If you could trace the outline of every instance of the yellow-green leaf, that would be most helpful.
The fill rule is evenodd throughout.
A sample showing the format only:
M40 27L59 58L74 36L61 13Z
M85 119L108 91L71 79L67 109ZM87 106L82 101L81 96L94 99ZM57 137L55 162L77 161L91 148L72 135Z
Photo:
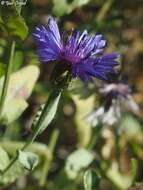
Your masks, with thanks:
M11 73L9 85L5 102L4 107L2 114L1 121L2 119L3 124L8 124L12 122L18 118L23 112L27 107L28 105L26 101L32 92L34 86L38 78L39 74L39 69L37 66L33 65L29 66L27 66L12 74ZM4 79L4 77L1 77L0 80L0 95L1 95Z

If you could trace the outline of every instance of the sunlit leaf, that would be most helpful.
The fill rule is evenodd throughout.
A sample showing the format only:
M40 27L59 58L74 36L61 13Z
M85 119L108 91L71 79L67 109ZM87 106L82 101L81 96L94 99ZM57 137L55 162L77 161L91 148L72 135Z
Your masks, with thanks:
M138 119L133 116L129 114L125 114L122 118L121 123L120 125L123 130L125 131L127 138L137 140L137 141L141 141L142 143L142 132L141 125Z
M112 163L111 167L105 170L104 171L112 183L113 184L115 184L113 185L119 188L117 189L125 190L129 188L132 182L132 176L125 174L120 172L118 166L116 162L112 162Z
M10 161L9 157L7 153L4 149L0 147L0 172L1 170L0 177L0 187L5 186L3 185L7 185L12 182L19 177L25 174L26 174L26 172L22 165L18 162L15 163L8 171L3 174L2 173L2 172L8 165Z
M78 173L79 172L83 169L84 169L89 166L92 162L94 158L92 154L93 153L91 153L85 149L80 149L73 152L73 153L68 156L66 163L65 169L69 178L74 179L77 177Z
M0 171L4 170L8 164L9 162L9 158L7 153L1 146L0 148Z
M43 158L46 160L49 155L49 152L47 146L43 144L37 143L35 143L30 146L29 146L27 150L29 152L25 152L19 151L19 160L14 163L11 168L4 173L4 175L0 174L0 187L6 186L7 185L13 182L20 177L25 175L29 173L38 163L38 158L39 154L43 160ZM2 147L11 155L13 155L16 151L18 149L22 147L25 143L21 142L15 142L7 141L2 143ZM9 159L6 152L5 154L0 148L0 165L3 164L2 169L5 169L6 167L9 163ZM31 153L32 150L35 153ZM38 154L38 156L37 155L35 154ZM44 166L43 162L42 163ZM43 172L42 170L41 172ZM2 156L4 157L1 157Z
M4 124L8 124L13 122L15 120L17 120L15 119L20 117L20 116L25 110L28 106L28 104L25 100L19 99L14 99L10 101L6 101L5 104L2 114L1 118L1 122Z
M91 135L91 127L89 123L87 123L85 119L88 114L92 112L91 111L94 109L95 101L95 96L91 96L85 99L81 99L78 95L72 95L72 98L76 106L76 108L75 121L77 126L78 142L80 146L85 146L89 143Z
M30 95L31 94L36 81L39 75L39 70L37 66L35 66L31 65L31 66L24 67L24 68L12 74L10 78L10 81L7 94L5 103L4 108L2 114L1 120L3 124L8 124L12 122L18 118L21 115L28 105L26 101L27 99ZM0 80L0 93L1 95L3 84L4 78L3 76Z
M16 163L15 161L15 165L14 163L11 168L3 175L0 175L0 187L2 187L9 184L13 182L18 178L21 176L23 176L27 174L27 170L25 169L24 168L18 161Z
M24 168L31 171L32 170L37 166L38 162L38 156L35 154L31 152L27 152L21 151L19 149L18 153L18 157L19 161L23 166Z

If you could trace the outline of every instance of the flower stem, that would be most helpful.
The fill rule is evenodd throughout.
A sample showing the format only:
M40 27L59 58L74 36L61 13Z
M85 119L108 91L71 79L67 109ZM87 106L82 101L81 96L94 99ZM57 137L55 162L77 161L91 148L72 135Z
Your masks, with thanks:
M43 186L45 185L47 176L48 176L49 169L50 169L53 158L53 153L55 149L55 147L57 143L59 135L59 129L55 129L52 134L50 140L49 145L48 143L48 148L50 155L50 157L48 153L47 160L44 165L42 174L40 175L42 175L41 178L40 185Z
M60 97L61 93L61 90L56 89L56 90L54 89L50 95L48 99L40 116L35 126L34 127L33 131L31 135L25 144L21 149L23 151L30 145L31 145L39 134L41 129L42 122L44 121L46 117L49 112L49 111L51 104L51 100L54 98ZM2 171L2 175L4 175L11 167L18 159L18 155L16 155L11 161L7 167ZM52 146L54 146L54 142L51 144L50 145L51 149L55 148ZM56 139L56 138L57 137L53 138Z
M104 20L105 17L111 6L113 2L113 0L107 0L104 4L97 16L96 19L97 22L99 23Z
M7 67L4 80L2 92L0 102L0 118L1 118L3 110L6 97L8 89L9 82L10 80L10 76L12 68L14 56L15 48L15 41L13 41L11 45L10 57Z

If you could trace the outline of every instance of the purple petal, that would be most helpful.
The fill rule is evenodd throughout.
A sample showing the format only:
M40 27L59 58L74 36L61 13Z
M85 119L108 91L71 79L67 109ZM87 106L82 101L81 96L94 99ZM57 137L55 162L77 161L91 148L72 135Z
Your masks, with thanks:
M92 55L96 55L103 52L104 47L105 49L106 41L101 38L103 38L102 35L95 35L94 43L94 45L95 43L94 48L92 52Z
M46 26L37 27L34 33L33 32L33 36L37 45L37 50L40 61L45 62L47 62L60 59L60 55L63 48L62 42L59 31L56 21L52 18L50 18L47 26L45 27Z

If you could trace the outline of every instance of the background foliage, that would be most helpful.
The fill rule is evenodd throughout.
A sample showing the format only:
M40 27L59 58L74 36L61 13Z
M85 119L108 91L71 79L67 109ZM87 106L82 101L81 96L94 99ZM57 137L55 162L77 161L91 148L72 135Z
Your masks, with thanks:
M123 0L119 1L111 0L30 0L21 7L16 4L6 6L1 3L0 10L0 95L1 95L4 82L4 77L9 60L11 48L11 44L16 40L15 52L13 56L12 74L10 75L8 88L3 107L0 111L0 173L1 172L6 168L12 157L16 154L18 159L8 171L3 175L0 174L0 184L2 189L7 190L30 190L34 189L55 190L93 190L97 189L106 190L137 190L143 188L143 132L142 128L143 122L143 50L143 4L142 0ZM101 98L95 87L90 84L86 85L77 80L72 82L68 90L65 91L61 98L55 118L51 123L59 101L59 95L52 100L51 108L47 112L46 123L50 123L49 127L40 134L34 143L27 147L26 152L20 150L32 132L31 125L39 106L45 103L50 91L49 79L52 68L51 64L44 65L39 63L36 53L35 45L32 37L32 33L37 25L47 24L48 19L51 15L55 16L58 20L61 29L70 31L73 27L80 30L86 29L91 33L95 32L103 34L108 43L107 53L115 51L121 54L122 67L121 72L132 88L134 99L140 107L140 112L137 116L128 109L124 109L120 123L110 127L105 124L100 123L94 128L85 120L86 116L102 104ZM46 128L45 124L43 121L40 131Z

